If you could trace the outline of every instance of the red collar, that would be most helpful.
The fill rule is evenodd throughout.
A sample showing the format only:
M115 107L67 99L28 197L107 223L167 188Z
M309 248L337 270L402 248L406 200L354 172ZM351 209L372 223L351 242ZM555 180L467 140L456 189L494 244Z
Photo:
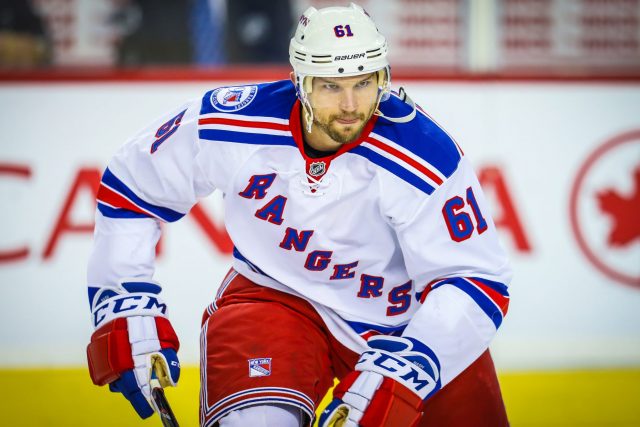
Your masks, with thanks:
M343 153L348 151L357 146L367 139L376 123L378 116L374 115L370 119L365 126L359 138L356 140L347 144L343 144L338 151L328 156L313 159L308 157L305 153L304 149L301 119L301 101L297 99L291 111L289 122L289 127L294 140L307 164L312 162L323 161L330 163L335 158Z

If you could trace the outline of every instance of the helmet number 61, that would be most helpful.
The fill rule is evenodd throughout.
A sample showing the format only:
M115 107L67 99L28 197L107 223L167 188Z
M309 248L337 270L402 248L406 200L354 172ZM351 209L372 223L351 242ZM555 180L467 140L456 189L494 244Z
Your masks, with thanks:
M334 32L336 36L336 37L340 38L345 36L346 35L347 37L351 37L354 35L351 30L350 25L338 25L334 27Z

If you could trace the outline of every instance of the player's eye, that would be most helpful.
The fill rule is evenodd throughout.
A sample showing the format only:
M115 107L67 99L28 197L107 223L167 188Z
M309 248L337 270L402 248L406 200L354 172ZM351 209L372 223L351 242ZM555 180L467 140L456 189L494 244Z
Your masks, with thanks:
M358 83L357 83L356 87L359 88L364 88L368 87L371 83L371 80L369 79L362 81Z
M336 84L332 83L325 83L323 86L324 88L328 90L333 91L337 90L340 87Z

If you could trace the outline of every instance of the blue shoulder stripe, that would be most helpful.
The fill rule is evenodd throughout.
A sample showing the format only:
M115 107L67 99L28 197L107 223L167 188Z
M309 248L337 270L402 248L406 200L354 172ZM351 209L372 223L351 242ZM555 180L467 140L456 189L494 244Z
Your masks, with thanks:
M374 151L366 147L360 145L350 150L349 152L366 158L372 162L385 169L420 190L429 195L433 193L434 189L430 184L420 178L410 171L404 168L398 164L380 155Z
M383 119L379 120L373 132L382 136L396 143L433 166L445 177L450 177L457 168L461 157L455 142L439 125L418 108L416 116L412 121L402 124L395 124ZM393 95L389 100L381 104L382 112L392 117L406 114L407 105Z
M168 222L174 222L186 215L168 208L154 205L145 201L138 196L121 181L107 168L104 173L102 179L103 183L114 190L125 196L136 205L141 208Z
M283 135L260 134L225 130L211 129L201 129L199 132L199 138L204 140L217 141L231 142L247 144L264 145L287 145L297 147L292 137Z
M282 80L273 82L263 83L256 85L244 85L220 87L209 91L202 98L200 114L221 113L236 113L251 116L264 116L288 119L291 109L297 98L294 84L289 80ZM220 97L225 93L240 96L241 102L233 101L226 104L220 102Z

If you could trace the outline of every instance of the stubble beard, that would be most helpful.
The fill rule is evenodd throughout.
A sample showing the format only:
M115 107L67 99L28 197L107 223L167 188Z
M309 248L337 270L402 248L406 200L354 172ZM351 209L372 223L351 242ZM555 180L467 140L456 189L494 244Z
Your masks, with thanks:
M373 114L373 107L366 116L364 113L362 113L350 116L342 115L331 115L326 122L319 122L315 116L314 118L314 125L328 135L333 140L343 145L350 143L358 139L367 123ZM360 120L358 127L351 126L347 126L343 131L336 129L333 125L339 119L349 120L358 119Z

